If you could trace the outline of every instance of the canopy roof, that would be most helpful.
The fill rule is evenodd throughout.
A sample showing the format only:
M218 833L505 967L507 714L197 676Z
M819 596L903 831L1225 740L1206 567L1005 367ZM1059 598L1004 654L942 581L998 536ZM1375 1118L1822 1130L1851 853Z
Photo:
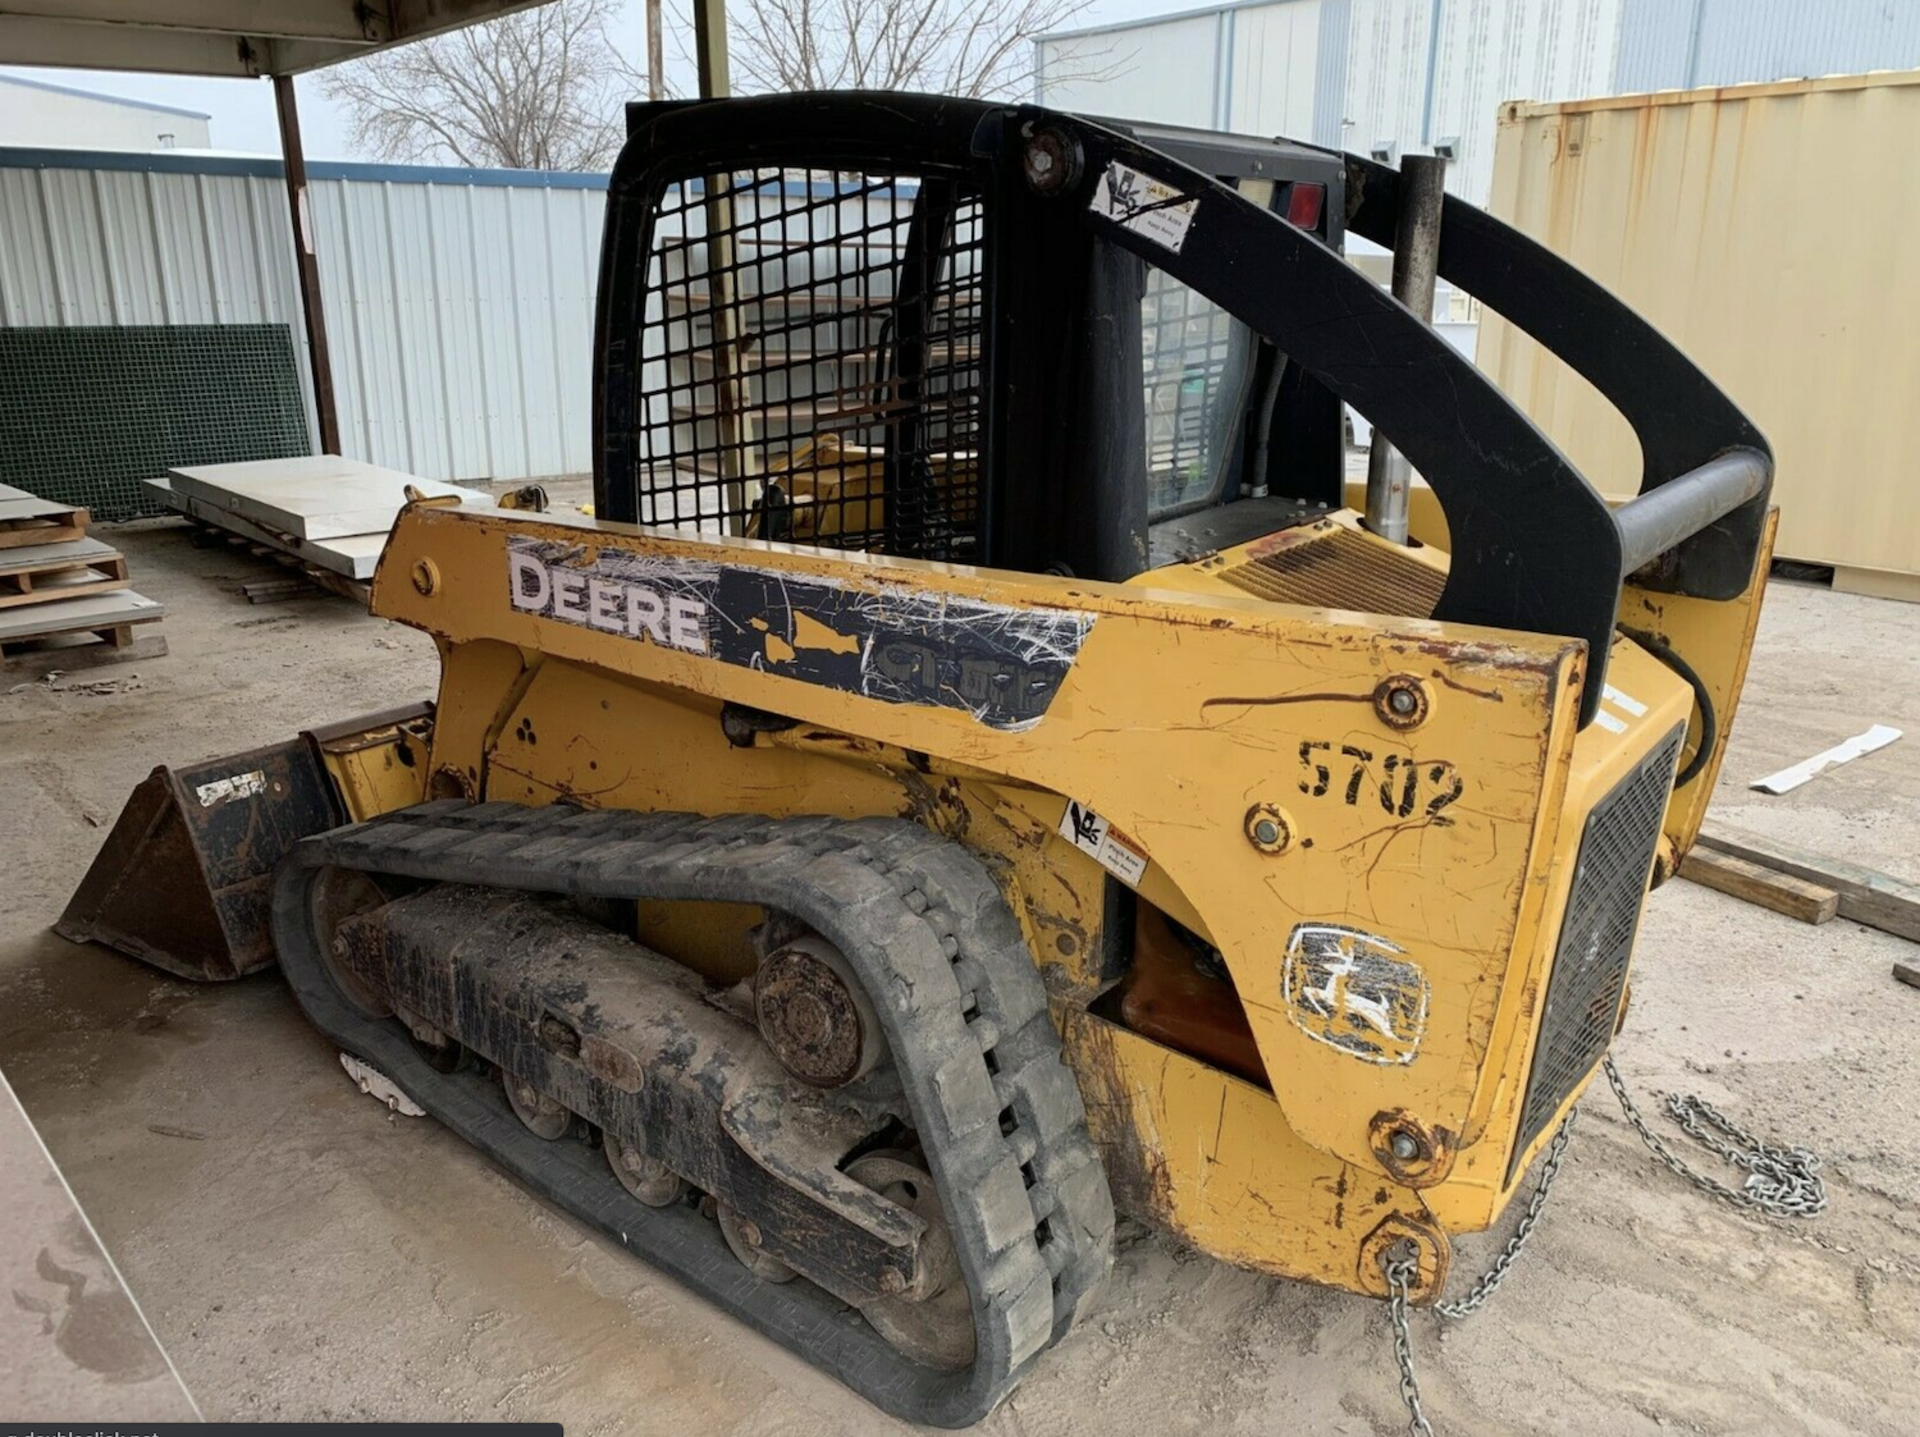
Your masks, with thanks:
M547 0L282 0L6 0L0 11L0 63L240 77L298 73L532 7Z

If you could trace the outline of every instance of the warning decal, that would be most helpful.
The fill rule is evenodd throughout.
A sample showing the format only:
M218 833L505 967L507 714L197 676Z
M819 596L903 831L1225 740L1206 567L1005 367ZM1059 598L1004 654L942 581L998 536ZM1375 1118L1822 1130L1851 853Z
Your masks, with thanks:
M1113 221L1176 254L1182 249L1199 203L1198 195L1190 195L1114 160L1096 183L1089 207L1092 212Z
M1145 872L1149 861L1145 853L1091 809L1075 801L1068 800L1059 825L1060 834L1112 873L1130 885L1137 884Z
M264 771L256 770L215 780L199 785L194 792L202 808L211 808L221 803L254 797L266 791L267 781Z

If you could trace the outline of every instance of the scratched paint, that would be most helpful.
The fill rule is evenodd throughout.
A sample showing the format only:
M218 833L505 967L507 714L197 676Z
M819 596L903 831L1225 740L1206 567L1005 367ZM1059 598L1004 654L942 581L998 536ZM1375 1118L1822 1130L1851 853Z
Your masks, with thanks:
M860 588L837 579L668 555L641 555L564 541L515 536L507 544L508 581L513 606L522 612L891 703L961 710L988 727L1009 731L1028 729L1045 715L1095 621L1080 611L998 604L895 583Z

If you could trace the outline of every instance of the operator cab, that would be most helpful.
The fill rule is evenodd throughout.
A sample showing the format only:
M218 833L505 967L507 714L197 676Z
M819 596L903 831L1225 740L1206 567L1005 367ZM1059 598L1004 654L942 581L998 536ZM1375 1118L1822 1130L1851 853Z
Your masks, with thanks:
M600 514L658 526L1120 582L1325 516L1342 505L1344 431L1341 402L1243 321L1160 266L1023 191L1015 199L937 164L877 166L828 171L777 165L685 177L664 187L650 213L648 253L628 261L645 276L632 409L617 483L601 483ZM1344 239L1345 169L1340 157L1291 142L1167 127L1115 124L1151 147L1208 175L1338 252ZM1153 208L1153 177L1135 172L1139 192L1108 195L1107 203ZM1160 217L1169 244L1181 242L1177 206ZM611 231L625 213L617 192Z

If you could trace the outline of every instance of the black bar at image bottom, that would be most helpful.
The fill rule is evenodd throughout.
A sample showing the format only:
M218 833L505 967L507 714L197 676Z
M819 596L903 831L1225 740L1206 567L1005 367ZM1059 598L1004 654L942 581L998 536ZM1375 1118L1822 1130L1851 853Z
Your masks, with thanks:
M363 1437L435 1437L439 1434L457 1434L461 1437L563 1437L563 1424L528 1422L225 1422L99 1423L79 1421L0 1422L0 1437L191 1437L195 1434L224 1434L228 1437L246 1437L257 1432L265 1437L302 1437L306 1434L359 1434Z

